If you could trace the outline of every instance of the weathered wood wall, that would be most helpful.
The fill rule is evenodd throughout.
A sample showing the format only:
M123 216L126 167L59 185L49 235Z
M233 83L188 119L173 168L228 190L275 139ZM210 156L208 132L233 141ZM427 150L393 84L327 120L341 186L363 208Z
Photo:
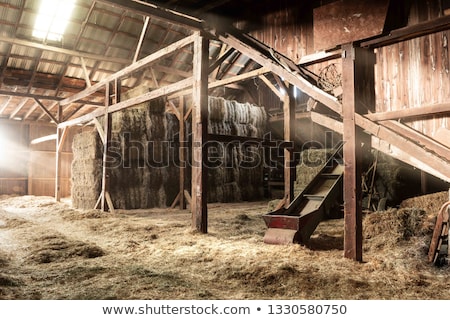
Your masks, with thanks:
M32 140L53 134L56 132L54 125L49 124L10 122L12 121L0 121L0 133L2 137L2 141L7 143L7 148L2 148L0 158L0 194L6 194L48 196L53 196L55 192L55 140L44 142L37 144L31 144ZM62 197L66 197L70 195L71 166L72 158L71 143L76 129L71 129L63 148L62 155L62 166L61 193Z
M376 112L391 111L413 108L440 103L450 103L450 62L449 47L450 31L444 31L377 49L377 63L375 68L376 76ZM450 128L449 117L435 116L406 123L415 129L439 140L440 132ZM408 24L413 24L439 17L440 11L434 1L425 1L412 7Z
M383 47L376 49L375 81L376 101L376 112L391 111L412 108L439 103L450 103L450 60L449 47L450 31L445 31ZM299 61L301 57L315 52L316 48L314 41L318 34L314 35L313 7L304 7L302 11L283 9L265 16L261 18L262 24L260 28L256 28L251 31L252 36L270 46L295 61ZM435 116L406 123L413 128L445 144L450 144L448 137L450 133L450 122L449 117ZM439 17L446 13L450 14L441 4L439 0L413 0L408 19L408 25L412 25ZM338 71L342 71L341 60L332 61L309 66L308 69L318 75L322 69L331 63L335 63ZM276 105L276 101L272 101L262 94L260 105Z

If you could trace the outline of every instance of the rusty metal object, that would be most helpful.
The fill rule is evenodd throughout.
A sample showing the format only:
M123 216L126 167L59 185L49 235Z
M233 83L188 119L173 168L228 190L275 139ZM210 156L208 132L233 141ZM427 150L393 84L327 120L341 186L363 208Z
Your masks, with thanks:
M316 176L308 185L293 201L287 208L283 207L264 215L263 218L268 228L264 237L264 242L268 244L280 244L299 243L307 245L310 237L318 225L327 215L337 202L342 202L341 192L342 190L342 178L344 167L339 155L342 150L343 144L339 144L335 151L330 157Z

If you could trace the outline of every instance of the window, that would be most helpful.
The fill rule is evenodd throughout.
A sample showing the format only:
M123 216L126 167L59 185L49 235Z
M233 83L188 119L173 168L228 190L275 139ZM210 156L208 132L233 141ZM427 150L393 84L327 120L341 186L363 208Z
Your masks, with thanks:
M61 41L63 35L74 7L75 0L41 0L41 4L38 13L35 23L33 33L32 35L37 38L44 40L55 41Z

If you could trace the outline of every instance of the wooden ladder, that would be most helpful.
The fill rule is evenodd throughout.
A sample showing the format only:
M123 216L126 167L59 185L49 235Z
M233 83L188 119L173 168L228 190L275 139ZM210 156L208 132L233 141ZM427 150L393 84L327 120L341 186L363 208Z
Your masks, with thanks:
M443 245L448 245L449 225L449 221L450 201L447 201L441 208L438 214L428 254L428 258L429 262L439 265L442 263L440 257L444 256L448 256L448 252L446 253L441 253L441 249Z

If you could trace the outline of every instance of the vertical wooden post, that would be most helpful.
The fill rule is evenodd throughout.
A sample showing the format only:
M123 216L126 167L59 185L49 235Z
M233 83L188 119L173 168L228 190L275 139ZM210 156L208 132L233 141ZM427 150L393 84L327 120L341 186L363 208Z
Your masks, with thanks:
M110 142L111 138L112 116L108 111L108 107L112 104L112 94L113 88L111 83L107 83L105 90L105 107L104 132L103 157L102 174L102 179L101 202L101 211L107 211L108 204L109 188L109 165L108 163Z
M56 138L55 155L56 166L55 175L55 199L58 203L61 199L61 154L62 138L61 140L62 135L62 131L57 127L56 129L57 139ZM62 106L58 104L58 121L61 122L63 118L62 111Z
M192 226L197 230L203 233L207 233L207 222L208 218L207 209L207 167L204 166L207 155L204 145L207 139L208 109L208 86L209 52L209 40L199 33L194 43L193 72L193 100L192 123L193 140L192 145L192 189L191 193L192 199L191 205L192 215Z
M296 172L294 164L294 152L295 128L295 100L293 97L293 91L294 87L290 85L284 97L283 105L284 123L284 140L292 143L292 148L289 147L284 149L284 162L285 200L285 205L286 207L293 201L294 197L294 185Z
M179 187L180 191L179 196L179 201L180 209L186 209L186 203L184 193L185 180L186 166L186 143L185 124L184 113L185 115L184 96L180 96L179 101L179 112L180 116L179 123L179 132L180 150L180 170L179 175L180 173Z
M362 261L362 170L363 155L370 153L370 138L360 128L356 126L355 117L355 113L366 113L369 111L373 111L375 102L374 91L374 67L375 59L372 50L355 47L351 43L343 45L342 77L343 87L343 128L344 126L343 138L345 142L343 149L343 153L345 165L344 174L344 218L345 222L344 241L344 257L358 261Z

